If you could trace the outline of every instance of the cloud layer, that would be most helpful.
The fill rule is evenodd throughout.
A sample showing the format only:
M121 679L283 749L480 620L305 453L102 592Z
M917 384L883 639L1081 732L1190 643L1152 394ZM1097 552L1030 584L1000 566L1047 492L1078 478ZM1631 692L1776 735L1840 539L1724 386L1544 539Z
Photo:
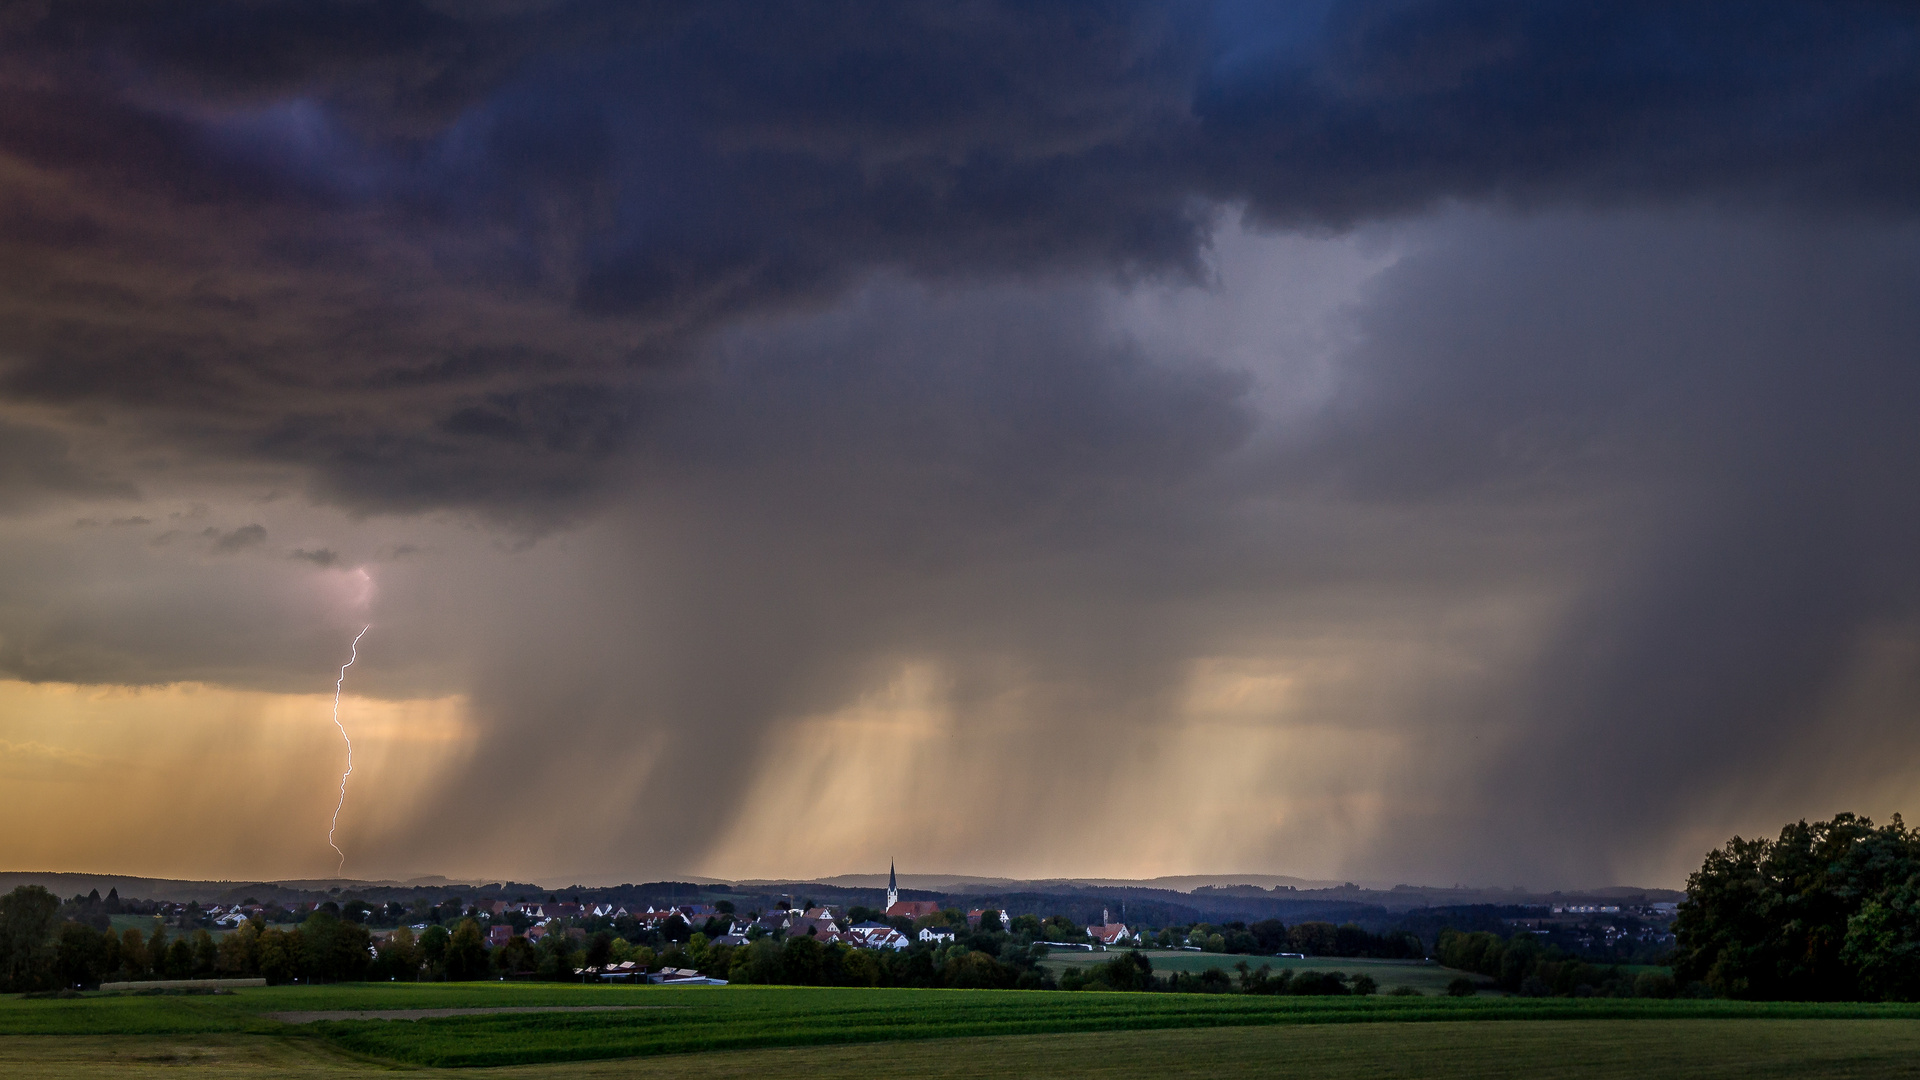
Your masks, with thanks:
M1555 884L1673 876L1722 830L1848 807L1898 809L1916 749L1897 723L1915 708L1914 447L1916 19L1900 4L1585 5L1484 3L856 6L211 3L182 18L114 2L14 6L0 24L0 424L0 667L16 678L90 684L195 682L312 694L340 631L371 612L370 691L399 700L466 694L474 746L440 796L351 838L384 869L520 874L831 873L905 849L950 872L1139 874L1231 869ZM508 793L540 806L570 792L589 828L532 813L484 837L460 830ZM812 815L835 823L775 845L758 823Z

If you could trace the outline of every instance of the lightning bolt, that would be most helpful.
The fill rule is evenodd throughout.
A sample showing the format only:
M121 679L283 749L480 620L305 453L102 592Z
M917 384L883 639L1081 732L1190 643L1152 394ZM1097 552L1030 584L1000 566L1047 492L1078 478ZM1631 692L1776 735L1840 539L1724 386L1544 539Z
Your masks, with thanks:
M339 718L340 699L346 671L357 659L357 643L370 628L370 623L354 638L350 648L350 659L341 667L336 684L336 693L333 706L333 721L339 729L347 748L346 768L341 780L339 798L328 833L328 843L340 857L336 874L344 870L344 853L334 841L339 814L344 805L347 783L353 771L351 739Z

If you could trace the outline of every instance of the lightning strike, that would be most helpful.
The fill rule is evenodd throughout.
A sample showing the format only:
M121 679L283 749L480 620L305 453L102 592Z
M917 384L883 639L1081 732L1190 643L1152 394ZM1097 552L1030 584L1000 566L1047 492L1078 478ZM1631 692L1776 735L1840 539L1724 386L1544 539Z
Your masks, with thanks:
M369 623L353 640L350 646L350 659L341 666L336 683L336 693L333 706L333 721L339 729L347 748L346 768L341 778L339 799L334 812L328 835L328 844L340 856L336 874L344 870L344 853L337 845L334 840L339 814L343 806L348 781L353 771L351 739L339 718L340 699L346 671L357 659L357 643L370 628Z

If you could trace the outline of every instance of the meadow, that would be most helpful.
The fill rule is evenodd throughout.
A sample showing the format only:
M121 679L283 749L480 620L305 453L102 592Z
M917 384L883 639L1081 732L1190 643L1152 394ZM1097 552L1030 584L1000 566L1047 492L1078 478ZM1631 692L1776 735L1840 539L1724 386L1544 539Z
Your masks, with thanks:
M215 995L91 996L69 999L0 999L0 1075L27 1078L160 1075L301 1076L354 1074L403 1067L524 1075L798 1075L965 1076L1049 1071L1065 1076L1192 1075L1258 1067L1265 1075L1397 1076L1909 1075L1920 1046L1920 1006L1784 1004L1626 999L1284 998L1192 995L759 987L683 988L471 983L278 987ZM275 1015L360 1010L539 1008L615 1006L607 1011L494 1013L404 1020L339 1019L291 1024Z
M474 1070L417 1069L424 1074L507 1080L606 1080L642 1076L659 1080L759 1080L843 1076L874 1080L945 1080L1042 1075L1063 1080L1116 1080L1122 1076L1180 1080L1247 1074L1290 1080L1532 1080L1547 1075L1563 1080L1762 1080L1911 1077L1920 1054L1920 1024L1903 1020L1675 1020L1438 1022L1067 1033L713 1052ZM195 1038L83 1037L0 1037L0 1074L15 1080L74 1080L110 1074L121 1080L171 1080L185 1075L223 1080L345 1080L388 1072L392 1067L347 1053L319 1039L212 1035Z

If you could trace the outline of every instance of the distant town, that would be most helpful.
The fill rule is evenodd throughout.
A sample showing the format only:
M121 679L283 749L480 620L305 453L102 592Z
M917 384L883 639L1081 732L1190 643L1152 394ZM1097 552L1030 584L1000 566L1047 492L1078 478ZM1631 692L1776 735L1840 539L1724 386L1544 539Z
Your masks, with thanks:
M1290 886L1198 887L1189 892L1120 887L1013 890L992 896L903 890L890 868L885 890L820 884L776 892L682 882L558 892L503 884L455 894L416 886L328 887L323 893L266 884L244 895L181 900L123 898L114 887L47 901L56 930L51 961L63 985L81 987L189 979L263 979L267 982L529 980L709 985L741 982L1069 989L1137 980L1133 970L1092 957L1065 965L1047 958L1133 950L1220 955L1222 960L1167 977L1171 988L1219 989L1231 968L1251 987L1259 964L1346 960L1427 962L1461 935L1525 936L1543 955L1593 965L1649 962L1670 950L1676 901L1633 894L1620 902L1384 904L1350 885L1313 898ZM1368 984L1339 979L1301 982L1288 992L1369 992Z

